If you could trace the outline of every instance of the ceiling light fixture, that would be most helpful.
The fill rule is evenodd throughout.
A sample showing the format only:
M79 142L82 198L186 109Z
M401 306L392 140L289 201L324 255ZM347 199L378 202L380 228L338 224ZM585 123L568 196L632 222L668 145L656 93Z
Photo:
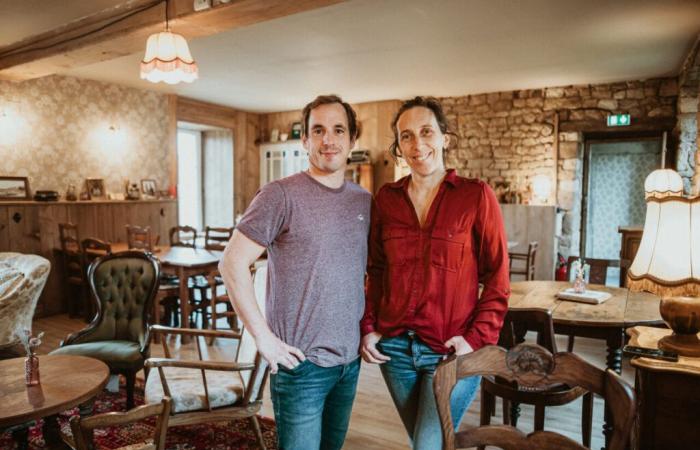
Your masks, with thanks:
M190 83L198 78L198 68L190 53L187 42L183 36L170 32L169 21L169 4L166 0L165 14L166 18L166 27L164 32L152 34L148 37L145 55L140 67L140 77L154 83L163 82L170 84L176 84L184 81Z

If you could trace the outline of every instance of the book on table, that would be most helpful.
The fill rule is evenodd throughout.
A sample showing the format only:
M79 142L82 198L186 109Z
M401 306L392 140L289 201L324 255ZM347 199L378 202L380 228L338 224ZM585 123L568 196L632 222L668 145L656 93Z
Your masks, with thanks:
M557 293L557 298L563 300L580 302L592 304L600 304L612 297L612 294L602 291L586 290L582 293L578 293L571 287Z

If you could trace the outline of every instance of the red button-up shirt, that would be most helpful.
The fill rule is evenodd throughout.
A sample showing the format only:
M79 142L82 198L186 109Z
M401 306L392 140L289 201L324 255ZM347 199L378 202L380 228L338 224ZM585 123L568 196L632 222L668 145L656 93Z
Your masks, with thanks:
M500 207L491 188L483 182L457 176L454 171L449 169L431 206L422 229L408 193L409 177L385 185L376 196L372 210L365 314L361 322L362 335L376 330L385 336L395 336L412 329L435 351L445 354L449 351L443 344L452 337L462 335L474 350L486 345L496 343L507 310L510 291L507 243ZM479 298L479 283L483 284L483 290Z

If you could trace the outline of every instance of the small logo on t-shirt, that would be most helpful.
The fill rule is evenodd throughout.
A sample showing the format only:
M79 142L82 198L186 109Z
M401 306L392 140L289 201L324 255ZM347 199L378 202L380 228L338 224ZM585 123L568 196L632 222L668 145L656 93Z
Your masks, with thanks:
M364 215L362 214L358 214L358 216L357 217L359 221L364 221Z

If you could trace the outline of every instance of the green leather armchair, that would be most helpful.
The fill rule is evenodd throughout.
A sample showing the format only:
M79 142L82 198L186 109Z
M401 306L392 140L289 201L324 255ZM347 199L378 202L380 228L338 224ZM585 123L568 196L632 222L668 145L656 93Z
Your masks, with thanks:
M136 373L144 367L144 361L150 356L149 329L153 301L158 289L160 270L160 264L151 254L138 251L128 251L107 255L95 260L89 267L87 276L90 287L91 297L97 312L91 323L84 329L68 336L52 354L69 354L93 357L107 363L112 373L125 375L127 384L127 410L134 407L133 393Z

